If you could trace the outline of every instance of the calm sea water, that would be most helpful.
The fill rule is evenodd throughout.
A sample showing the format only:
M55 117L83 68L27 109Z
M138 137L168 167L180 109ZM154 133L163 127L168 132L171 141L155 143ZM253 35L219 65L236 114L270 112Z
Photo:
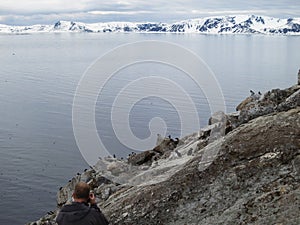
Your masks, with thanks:
M1 187L0 198L0 224L22 224L37 219L56 206L56 193L59 187L64 185L72 176L88 167L76 144L72 126L72 102L79 81L86 70L98 57L122 44L145 40L158 40L179 44L194 52L203 59L214 73L224 94L227 112L234 111L236 105L248 95L250 89L263 92L273 88L284 88L296 83L296 75L300 66L300 37L229 35L220 36L189 34L180 35L174 34L35 34L33 35L0 35L0 181ZM112 103L119 91L134 80L144 78L151 75L162 75L176 82L186 90L195 103L199 114L201 126L206 124L210 111L205 96L185 74L172 68L147 64L134 65L121 71L108 82L97 102L96 111L97 129L105 146L119 157L127 155L131 150L125 146L115 137L111 123L110 112ZM180 133L181 129L180 118L175 106L157 96L149 96L138 101L132 108L129 118L129 123L135 136L142 140L150 135L149 122L159 116L167 128L166 134L177 136L186 135ZM128 98L135 98L140 94L133 90L128 93ZM126 120L122 117L117 125L122 126ZM159 90L161 83L151 84ZM176 99L180 105L186 99Z

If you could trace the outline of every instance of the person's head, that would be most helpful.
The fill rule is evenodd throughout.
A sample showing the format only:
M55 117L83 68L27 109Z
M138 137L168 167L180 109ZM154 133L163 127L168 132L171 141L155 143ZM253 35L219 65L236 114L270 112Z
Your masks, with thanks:
M75 189L73 193L73 195L74 201L81 202L87 202L89 200L90 194L90 187L87 183L83 182L80 182L75 185Z

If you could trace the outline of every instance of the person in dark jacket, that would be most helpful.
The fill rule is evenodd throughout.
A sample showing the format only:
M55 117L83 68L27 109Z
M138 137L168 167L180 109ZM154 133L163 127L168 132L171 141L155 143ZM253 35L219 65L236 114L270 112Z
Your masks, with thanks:
M73 200L72 204L67 205L63 206L58 215L55 221L60 225L107 225L109 224L107 220L98 207L96 203L96 199L93 193L90 193L90 188L88 184L83 182L78 182L80 183L76 184L74 192L72 196ZM90 207L89 205L90 202Z

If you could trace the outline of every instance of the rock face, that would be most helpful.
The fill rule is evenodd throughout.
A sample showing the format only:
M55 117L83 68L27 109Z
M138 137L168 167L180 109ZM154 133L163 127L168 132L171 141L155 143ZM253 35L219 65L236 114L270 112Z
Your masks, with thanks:
M157 148L143 153L131 156L127 162L111 158L99 161L93 168L75 177L63 188L58 193L58 209L50 213L38 221L30 224L48 225L55 224L54 219L60 207L69 200L75 183L80 180L88 182L96 194L99 200L99 206L112 224L138 225L161 224L165 225L202 224L229 224L288 224L300 225L300 126L299 85L283 90L273 90L265 94L259 99L248 101L239 107L240 113L228 115L219 113L211 118L209 126L199 132L181 139L175 149L169 145L167 139L163 140ZM226 132L226 128L230 125L233 130ZM159 156L158 160L153 160L155 153Z
M277 223L288 224L300 224L299 210L300 198L300 164L300 107L289 111L258 118L245 125L238 128L223 139L219 140L220 148L218 156L206 170L198 171L201 155L196 156L185 164L184 168L165 181L154 185L135 187L116 194L101 206L114 224L222 224L273 224ZM213 146L208 145L205 150L209 151Z
M236 126L240 125L260 116L269 114L275 112L279 112L288 110L297 107L295 106L300 106L300 85L295 85L295 86L282 90L278 89L274 89L266 93L259 98L256 96L251 96L245 99L242 103L238 105L237 110L240 112Z

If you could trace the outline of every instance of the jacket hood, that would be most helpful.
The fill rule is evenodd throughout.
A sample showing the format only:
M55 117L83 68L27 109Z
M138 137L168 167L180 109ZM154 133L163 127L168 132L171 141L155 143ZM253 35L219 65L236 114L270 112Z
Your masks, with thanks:
M85 218L89 213L91 209L86 203L82 203L74 202L73 203L69 205L65 205L60 212L59 217L58 215L57 221L63 220L68 222L79 221Z

